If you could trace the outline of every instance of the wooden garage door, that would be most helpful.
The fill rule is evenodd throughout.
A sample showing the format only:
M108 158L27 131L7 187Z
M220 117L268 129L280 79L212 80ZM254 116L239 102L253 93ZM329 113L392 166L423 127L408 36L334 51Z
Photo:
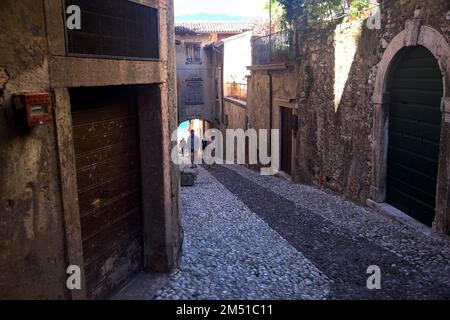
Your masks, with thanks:
M110 293L141 268L143 263L140 166L139 155L137 105L137 91L132 87L105 87L101 88L75 89L71 91L74 141L75 146L78 188L87 292L89 298L101 298Z
M442 77L438 63L431 53L423 47L416 47L406 52L395 71L391 91L388 162L387 193L387 201L394 206L427 225L431 226L435 215L436 194L441 123L442 116L440 106L443 90Z

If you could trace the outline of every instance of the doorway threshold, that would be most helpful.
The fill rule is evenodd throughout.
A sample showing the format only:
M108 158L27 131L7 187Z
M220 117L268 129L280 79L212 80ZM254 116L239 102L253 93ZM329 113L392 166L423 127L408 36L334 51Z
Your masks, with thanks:
M293 182L293 180L291 176L292 175L290 175L287 173L283 171L278 171L277 175L276 173L277 176L287 180Z
M142 272L134 276L130 281L129 281L115 294L111 298L111 300L136 300L140 301L147 300L153 300L160 289L168 283L170 279L170 274L162 273L146 273Z
M433 230L429 227L416 220L400 210L387 203L378 203L370 199L367 200L367 205L371 208L389 218L392 218L417 230L428 236L434 234Z

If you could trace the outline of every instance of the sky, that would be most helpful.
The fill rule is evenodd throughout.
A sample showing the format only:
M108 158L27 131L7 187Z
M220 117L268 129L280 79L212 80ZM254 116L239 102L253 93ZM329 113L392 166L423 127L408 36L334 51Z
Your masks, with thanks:
M237 16L247 18L251 18L265 14L263 8L267 0L174 0L175 6L175 17L194 15L201 13L212 15L216 18L221 15L228 16Z

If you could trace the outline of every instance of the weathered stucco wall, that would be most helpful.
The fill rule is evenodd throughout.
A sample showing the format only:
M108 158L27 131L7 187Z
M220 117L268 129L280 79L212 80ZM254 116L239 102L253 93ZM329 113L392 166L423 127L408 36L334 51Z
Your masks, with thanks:
M176 58L175 47L174 3L174 0L166 0L166 8L167 56L167 91L169 118L169 132L171 133L178 129L178 103L177 80ZM171 229L169 242L171 243L171 255L173 259L171 268L177 268L181 260L182 251L181 247L183 244L181 220L180 178L180 174L179 167L170 161L171 181ZM178 146L178 141L172 141L170 149Z
M245 103L243 103L236 101L235 103L232 99L226 98L224 100L224 113L228 122L227 129L237 129L246 128L247 123L246 122L247 112Z
M381 1L382 22L380 30L369 30L365 24L360 28L356 22L351 25L331 26L325 29L302 31L299 40L299 60L292 62L287 70L271 71L273 79L273 112L272 127L276 126L278 113L276 99L296 99L298 103L298 113L300 121L300 130L297 141L298 170L295 174L300 182L321 186L345 195L364 204L370 195L372 169L373 125L374 107L372 100L378 66L385 50L394 37L403 30L408 19L413 19L416 9L421 8L420 16L423 24L435 28L450 42L450 24L446 17L450 9L450 3L445 0L401 0ZM249 79L248 113L251 126L255 128L269 128L269 81L268 70L254 71Z
M146 233L152 235L145 241L154 244L145 252L151 260L146 267L162 272L167 272L178 265L181 242L181 233L178 196L179 192L179 174L169 157L171 144L170 133L177 128L173 9L173 0L141 0L144 4L156 6L160 9L160 62L148 61L93 59L65 57L61 0L28 0L14 1L6 0L0 2L0 18L2 22L0 60L0 298L64 299L69 298L84 298L83 293L70 293L66 287L66 267L73 262L82 266L82 250L79 229L73 222L79 218L76 194L76 180L71 123L69 87L90 86L155 84L158 92L142 102L142 108L148 111L154 107L155 121L150 125L143 121L146 132L152 136L152 144L155 145L154 130L158 130L160 153L159 163L143 163L143 167L157 166L159 181L149 179L152 185L158 183L160 192L157 209L150 208L150 218L158 219L158 230L153 223ZM50 92L54 101L55 116L53 124L28 130L18 130L14 124L11 100L11 95L21 92ZM141 91L148 95L155 91L143 85Z
M269 77L267 73L261 72L254 72L248 79L247 100L248 98L247 104L248 108L247 109L248 118L252 128L257 130L262 129L266 129L270 128L269 103Z
M251 44L252 30L223 40L224 45L224 59L223 80L225 84L236 82L237 83L247 83L247 76L251 73L247 70L247 66L251 65ZM225 91L225 95L229 95L229 92Z
M6 78L1 85L4 89L2 96L3 103L0 107L0 292L1 298L67 298L67 293L64 288L65 278L64 236L57 157L57 150L55 144L55 128L51 125L24 131L15 129L11 103L11 94L26 91L50 91L43 2L34 0L20 1L7 0L0 3L0 18L2 22L0 61L0 67Z

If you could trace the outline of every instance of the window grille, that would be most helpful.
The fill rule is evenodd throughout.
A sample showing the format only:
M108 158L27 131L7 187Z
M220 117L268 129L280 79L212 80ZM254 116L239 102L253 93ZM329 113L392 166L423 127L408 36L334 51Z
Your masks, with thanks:
M66 29L66 46L68 55L83 56L91 56L109 58L117 58L148 59L155 60L159 59L159 33L158 10L154 8L126 0L65 0L65 13L70 5L77 5L81 10L81 30L72 30Z
M204 103L203 100L203 81L199 80L188 80L186 84L186 105L199 105Z

